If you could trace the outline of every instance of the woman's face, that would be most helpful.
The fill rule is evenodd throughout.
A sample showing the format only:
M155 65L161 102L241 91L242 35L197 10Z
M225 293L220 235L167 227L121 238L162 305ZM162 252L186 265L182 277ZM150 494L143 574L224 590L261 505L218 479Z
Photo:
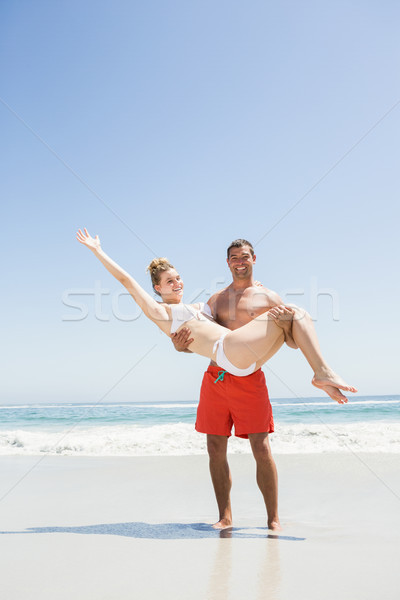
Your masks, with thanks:
M160 283L157 285L155 285L155 290L161 295L163 302L170 304L176 304L181 302L183 295L183 291L184 285L182 280L179 275L175 269L170 269L161 273Z

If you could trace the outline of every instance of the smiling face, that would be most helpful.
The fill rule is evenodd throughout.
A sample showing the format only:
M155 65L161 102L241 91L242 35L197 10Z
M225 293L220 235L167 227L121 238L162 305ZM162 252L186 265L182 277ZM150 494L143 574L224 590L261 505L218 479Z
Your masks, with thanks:
M159 284L154 286L154 289L161 295L163 302L170 304L176 304L182 301L184 284L180 276L174 268L172 268L162 272L161 271Z
M233 277L234 281L243 281L252 278L253 272L253 265L255 264L256 258L255 254L252 254L250 247L246 245L239 247L234 247L229 250L229 256L227 260L228 265Z

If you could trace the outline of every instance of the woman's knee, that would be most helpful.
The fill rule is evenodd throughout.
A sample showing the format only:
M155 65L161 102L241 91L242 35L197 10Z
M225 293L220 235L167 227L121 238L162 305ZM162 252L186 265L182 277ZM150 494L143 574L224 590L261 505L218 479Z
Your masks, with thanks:
M301 319L311 320L311 316L310 315L305 309L293 304L289 304L291 305L287 305L293 310L293 320L303 320Z

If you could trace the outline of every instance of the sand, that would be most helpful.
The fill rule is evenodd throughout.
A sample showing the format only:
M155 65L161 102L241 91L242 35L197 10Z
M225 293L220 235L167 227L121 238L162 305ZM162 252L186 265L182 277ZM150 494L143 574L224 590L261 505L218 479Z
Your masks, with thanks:
M255 482L254 461L250 455L231 455L230 460L234 483L232 497L235 523L233 530L220 533L209 527L217 516L206 456L112 458L64 457L0 457L1 479L0 525L1 537L0 597L5 600L122 599L197 599L340 600L398 599L400 580L398 560L400 542L400 454L346 454L276 455L280 484L280 512L283 529L279 536L268 533L262 499Z

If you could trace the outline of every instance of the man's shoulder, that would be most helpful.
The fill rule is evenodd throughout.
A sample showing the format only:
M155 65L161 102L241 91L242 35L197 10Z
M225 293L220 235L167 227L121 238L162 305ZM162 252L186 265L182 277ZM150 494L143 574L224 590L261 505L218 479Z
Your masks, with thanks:
M230 285L214 293L210 298L208 302L210 304L214 304L218 302L220 300L229 296L232 290L232 286Z
M262 284L258 282L249 288L250 289L254 292L255 291L260 291L260 292L272 297L278 297L278 294L274 291L268 288Z
M282 300L280 296L277 293L261 284L256 286L255 287L268 297L270 301L276 302L276 304L282 304ZM254 290L254 285L252 289Z
M282 300L278 294L274 291L268 288L261 284L257 284L246 289L245 297L250 301L254 301L259 307L264 306L267 308L271 308L277 305L282 304Z
M224 302L228 301L230 294L230 290L231 286L228 286L214 293L210 298L207 303L211 310L213 317L217 319L218 309L224 306Z
M228 286L219 290L213 294L210 298L210 300L215 299L216 299L222 295L229 293L229 288L230 290L231 286L232 285Z

